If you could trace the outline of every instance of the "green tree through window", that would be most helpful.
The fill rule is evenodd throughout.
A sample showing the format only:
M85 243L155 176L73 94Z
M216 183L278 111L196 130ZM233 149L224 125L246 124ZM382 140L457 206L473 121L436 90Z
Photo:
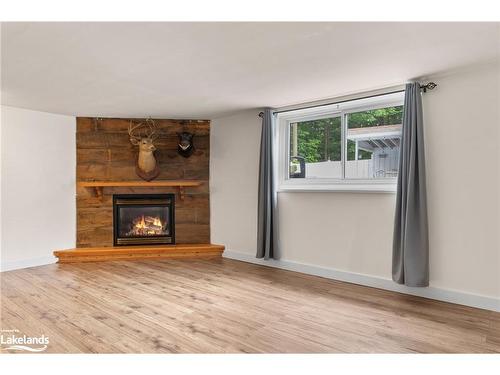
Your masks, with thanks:
M340 117L335 117L331 118L326 118L317 120L307 121L297 123L297 138L296 149L294 149L293 133L290 140L291 156L303 156L306 162L310 163L330 160L335 161L339 161L341 156L341 124Z
M290 144L291 156L300 156L304 158L307 163L311 163L331 160L332 161L340 161L342 145L341 136L341 121L340 117L331 117L328 118L299 122L291 124L290 139ZM401 124L403 111L403 106L397 106L352 113L347 115L348 129ZM347 147L347 160L354 160L355 150L355 143L349 141ZM372 155L368 152L360 150L359 155L359 159L369 159Z

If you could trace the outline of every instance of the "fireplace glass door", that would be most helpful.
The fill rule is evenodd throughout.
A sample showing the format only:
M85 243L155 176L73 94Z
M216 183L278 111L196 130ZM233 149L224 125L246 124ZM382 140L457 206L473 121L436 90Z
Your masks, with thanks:
M114 245L136 245L159 244L171 244L175 243L174 229L174 194L149 194L147 195L132 194L128 195L113 195L114 219Z

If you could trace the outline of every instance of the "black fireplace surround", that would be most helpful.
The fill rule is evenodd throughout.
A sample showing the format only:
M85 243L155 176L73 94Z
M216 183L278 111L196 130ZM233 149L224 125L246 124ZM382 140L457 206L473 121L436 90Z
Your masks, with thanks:
M175 198L175 194L125 194L121 195L113 195L113 222L114 246L175 244L175 221L174 216Z

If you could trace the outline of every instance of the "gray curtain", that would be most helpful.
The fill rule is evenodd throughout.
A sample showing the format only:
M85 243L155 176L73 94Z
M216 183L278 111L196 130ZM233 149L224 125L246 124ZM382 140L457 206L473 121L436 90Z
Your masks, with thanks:
M395 282L413 287L424 287L429 285L429 252L425 169L422 102L420 84L417 82L406 84L399 166L393 247L392 277Z
M278 222L277 203L277 195L274 184L273 125L273 115L271 109L265 109L262 118L262 127L260 153L258 204L258 216L257 251L256 258L279 259L279 254L278 234L277 227Z

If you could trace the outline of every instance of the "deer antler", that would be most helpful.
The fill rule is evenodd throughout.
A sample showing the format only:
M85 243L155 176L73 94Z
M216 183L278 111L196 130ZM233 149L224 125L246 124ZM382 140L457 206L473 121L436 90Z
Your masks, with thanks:
M146 136L151 139L154 140L159 137L158 136L156 133L157 127L153 119L149 118L146 121L146 123L149 129L149 133L147 130L146 132Z
M141 140L141 136L134 135L134 131L135 131L144 125L143 124L142 122L141 122L135 125L134 126L132 121L131 119L129 126L128 133L129 133L130 141L134 144L140 141Z

